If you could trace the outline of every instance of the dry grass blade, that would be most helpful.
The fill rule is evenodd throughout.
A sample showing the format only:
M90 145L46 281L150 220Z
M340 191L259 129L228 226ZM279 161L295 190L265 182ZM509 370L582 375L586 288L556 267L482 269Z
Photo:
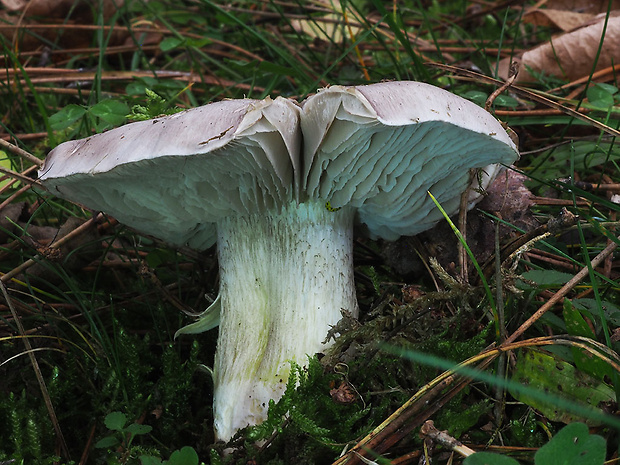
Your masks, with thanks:
M41 73L36 73L28 80L33 84L69 82L90 82L99 79L106 81L130 81L136 78L146 78L155 77L163 79L169 79L193 83L202 83L227 87L235 87L241 89L246 89L263 90L262 88L215 77L203 75L199 76L191 72L171 71L166 70L144 71L133 71L129 72L121 71L105 71L100 73L91 71L76 71L68 70L60 73L53 72L45 74ZM11 84L15 82L14 75L10 80ZM23 84L26 82L23 79L19 81ZM41 159L38 163L42 164Z
M163 29L143 27L138 27L132 28L120 25L108 26L104 25L66 24L59 25L53 24L40 24L18 25L0 24L0 33L7 31L15 31L26 30L30 31L41 30L61 30L66 31L70 30L79 31L104 31L108 33L113 30L117 32L121 31L134 34L141 33L150 33L168 35L174 35L174 32ZM226 47L236 51L252 59L262 60L260 57L241 47L222 40L211 38L209 40L214 44ZM192 33L185 33L183 36L187 38L202 39L203 35Z

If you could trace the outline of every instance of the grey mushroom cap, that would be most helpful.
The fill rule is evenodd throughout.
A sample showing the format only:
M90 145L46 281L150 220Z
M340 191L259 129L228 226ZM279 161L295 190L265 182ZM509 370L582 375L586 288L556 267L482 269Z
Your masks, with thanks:
M402 235L413 235L434 226L442 217L427 192L431 192L450 215L457 212L461 194L468 186L481 187L497 173L499 164L510 165L518 156L517 148L497 119L475 104L436 87L417 82L403 81L352 87L332 86L307 99L301 107L292 100L282 98L259 100L227 100L164 117L131 124L86 139L62 143L49 154L38 177L53 194L111 214L124 224L172 243L203 250L215 242L216 223L224 217L277 211L292 202L329 202L333 208L348 206L356 208L358 220L366 225L371 236L393 240ZM481 186L472 170L480 171ZM480 196L474 189L471 204Z
M273 208L293 200L296 189L300 143L298 107L291 99L226 100L168 116L130 124L85 139L63 143L51 151L39 173L40 180L53 193L60 197L79 202L90 208L111 214L122 223L176 245L187 245L200 251L214 244L216 239L215 223L224 216L250 214Z

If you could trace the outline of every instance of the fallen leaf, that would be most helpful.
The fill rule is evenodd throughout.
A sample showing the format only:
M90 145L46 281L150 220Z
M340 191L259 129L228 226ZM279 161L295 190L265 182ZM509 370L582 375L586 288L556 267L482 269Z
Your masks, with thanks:
M521 63L517 82L536 81L535 74L552 75L570 81L589 75L593 70L605 24L604 19L597 22L569 33L562 34L543 44L523 53L521 57L511 58ZM610 17L605 32L604 43L594 69L596 71L607 68L620 62L620 17ZM507 79L511 59L507 58L499 61L499 77Z
M552 27L567 32L571 31L581 26L585 23L594 18L594 14L571 11L551 9L534 9L526 12L523 16L523 21L534 25Z
M591 426L601 425L600 416L603 412L602 406L610 402L615 402L615 392L610 386L597 380L578 370L572 365L564 361L554 354L532 349L520 350L517 356L517 362L512 374L512 380L526 387L528 391L513 388L509 388L512 395L519 401L542 412L549 420L567 423L578 421L583 421ZM572 409L566 409L570 405Z
M566 10L575 12L597 14L606 12L609 6L609 0L548 0L544 5L549 9ZM620 9L620 0L612 0L610 10L616 10Z

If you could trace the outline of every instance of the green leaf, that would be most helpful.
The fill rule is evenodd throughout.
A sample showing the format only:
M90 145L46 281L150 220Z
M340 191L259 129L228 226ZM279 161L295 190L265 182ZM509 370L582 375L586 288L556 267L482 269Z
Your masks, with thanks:
M177 37L167 37L160 42L159 46L162 51L166 52L176 48L185 42L184 39Z
M123 102L111 99L101 101L90 108L89 112L93 115L112 125L121 125L125 120L126 116L130 111L129 107Z
M148 266L152 268L156 268L162 264L162 263L166 263L174 260L177 253L176 251L168 249L161 248L159 249L155 249L148 253L145 259Z
M488 98L488 94L485 93L480 91L475 90L471 90L463 94L462 97L463 97L472 101L480 106L484 106Z
M140 461L141 465L162 465L163 463L161 459L157 457L151 456L140 456Z
M199 465L199 458L195 450L192 447L186 446L179 450L172 453L168 461L168 465Z
M584 423L573 423L568 425L558 432L551 441L537 451L534 458L536 465L603 465L605 460L606 450L606 444L604 439L597 435L590 435L588 428Z
M519 350L516 366L512 374L512 380L546 394L545 399L530 395L526 392L510 389L511 395L521 402L541 411L549 420L570 423L576 421L584 421L593 426L601 424L594 416L599 416L602 412L599 406L615 401L615 393L611 387L593 378L566 362L551 354L536 350ZM573 413L575 409L581 413ZM594 414L590 418L589 411ZM574 409L568 410L569 405ZM566 405L567 401L571 404Z
M501 94L495 98L494 105L497 106L502 107L515 108L519 106L519 102L514 98L508 95Z
M98 441L95 445L95 448L111 448L116 446L120 443L118 439L114 436L107 436Z
M289 67L279 65L265 61L259 63L258 69L266 73L270 73L278 75L287 76L294 76L296 71Z
M196 38L187 38L186 41L186 45L189 47L201 48L211 43L213 41L206 37L198 39Z
M600 312L598 308L598 303L596 299L583 298L579 299L573 299L572 303L574 307L582 312L586 311L595 318L599 316ZM615 327L620 326L620 308L614 304L608 301L602 301L603 312L605 320L611 325Z
M493 453L487 452L478 452L474 454L469 456L463 461L463 465L519 465L518 461L512 458L505 456Z
M549 162L542 165L540 169L536 171L537 176L542 179L554 179L571 176L571 166L575 165L573 169L588 170L620 155L620 147L616 144L612 144L604 142L599 143L590 141L576 141L573 143L563 145L540 155L542 159L549 158ZM547 124L553 124L549 120Z
M144 425L135 423L128 425L128 427L124 429L131 434L135 435L139 435L146 434L152 431L152 427L148 425Z
M540 288L560 287L565 284L571 279L573 278L573 275L568 273L552 270L533 270L525 272L520 276L526 280L533 281Z
M144 95L146 87L148 86L143 82L137 81L129 83L126 87L125 92L130 96L140 96Z
M616 92L610 92L613 88L617 93L617 89L610 85L611 89L607 87L597 84L588 88L586 93L589 103L593 106L599 108L608 109L614 105L614 101L613 94Z
M571 347L571 351L577 368L601 381L607 376L611 377L613 372L613 368L602 360L598 358L591 353L583 349L575 347ZM596 340L596 335L585 320L581 313L573 306L570 300L565 299L563 309L563 314L567 331L571 335L584 337Z
M87 110L83 107L75 104L71 104L66 106L62 109L56 113L50 116L48 121L50 125L53 130L62 130L67 128L83 117Z
M221 304L220 296L219 294L215 301L203 312L197 316L197 321L181 328L175 333L174 337L175 339L182 334L197 334L208 331L216 327L220 324Z
M106 416L104 422L106 427L111 430L116 431L122 431L127 421L127 418L125 414L121 412L112 412Z
M604 90L613 95L618 93L619 89L615 86L610 84L604 83L597 83L596 86Z

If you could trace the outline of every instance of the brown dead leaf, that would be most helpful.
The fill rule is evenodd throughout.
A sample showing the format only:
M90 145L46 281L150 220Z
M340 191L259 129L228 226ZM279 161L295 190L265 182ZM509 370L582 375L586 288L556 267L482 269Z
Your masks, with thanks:
M609 0L549 0L543 3L546 8L551 9L570 11L581 13L597 14L606 12L609 5ZM611 10L615 10L620 9L620 0L613 0L611 6Z
M2 0L0 3L1 6L10 11L14 11L19 10L25 6L26 2L27 1L21 0Z
M572 81L588 75L592 71L599 48L599 44L603 33L604 18L595 23L578 29L572 32L559 35L550 41L525 52L521 57L516 58L521 64L517 82L535 81L536 80L528 70L529 67L534 73L542 73ZM594 71L604 69L620 62L620 17L610 17L605 32L604 43ZM507 79L511 59L500 60L499 67L499 74L503 79Z
M574 30L590 20L595 16L594 14L552 9L535 9L526 12L523 16L523 21L532 24L556 28L566 32Z

